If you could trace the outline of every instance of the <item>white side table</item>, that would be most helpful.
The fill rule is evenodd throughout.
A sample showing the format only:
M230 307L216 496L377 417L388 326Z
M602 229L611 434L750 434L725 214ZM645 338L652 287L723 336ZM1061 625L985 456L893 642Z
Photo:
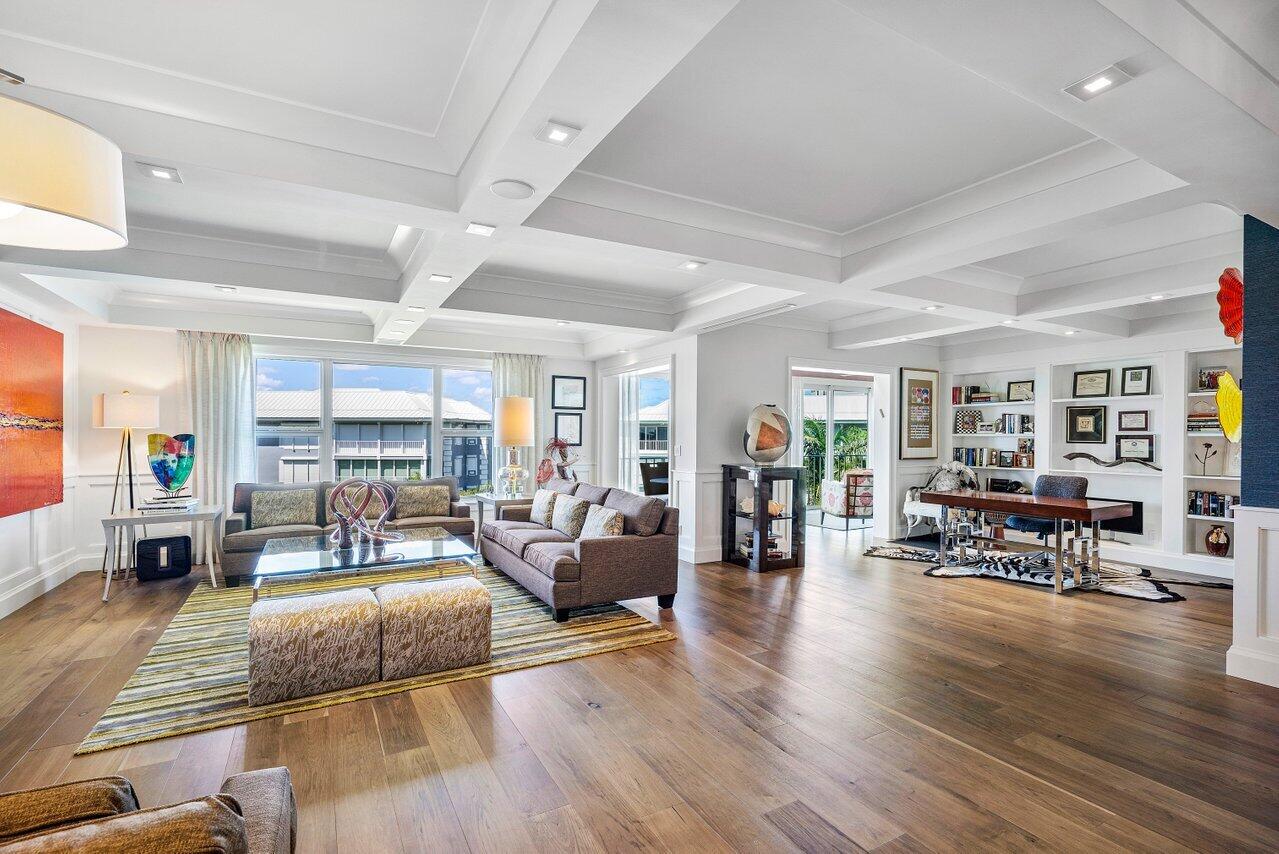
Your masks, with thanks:
M492 514L495 520L500 518L502 508L509 506L526 506L532 503L532 496L518 496L514 497L502 496L492 493L481 493L475 495L477 510L477 523L475 535L475 552L480 553L479 541L484 523L486 507L491 508ZM485 563L483 556L479 553L478 560Z
M138 510L123 511L101 519L107 544L107 570L102 601L107 601L116 563L115 528L124 528L128 553L131 557L137 538L137 528L149 524L190 523L193 548L198 525L205 524L209 542L207 565L212 586L216 587L215 557L221 561L220 548L224 519L224 508L220 505L209 505L201 504L189 510L155 513L143 513Z

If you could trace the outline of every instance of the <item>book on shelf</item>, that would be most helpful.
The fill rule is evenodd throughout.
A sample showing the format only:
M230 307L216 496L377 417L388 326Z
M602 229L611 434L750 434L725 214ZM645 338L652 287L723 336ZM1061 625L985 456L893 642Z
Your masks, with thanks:
M980 386L973 385L969 386L952 386L952 405L958 405L983 402L994 402L998 400L997 396L992 392L982 390Z
M1219 518L1233 518L1233 510L1238 500L1237 496L1206 490L1188 490L1188 496L1187 511L1189 515Z

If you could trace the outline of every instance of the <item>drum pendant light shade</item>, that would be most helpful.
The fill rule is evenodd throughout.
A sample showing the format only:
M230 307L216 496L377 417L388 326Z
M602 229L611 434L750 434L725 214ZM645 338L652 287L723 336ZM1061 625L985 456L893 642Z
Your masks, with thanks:
M121 151L114 143L82 124L41 107L6 97L0 97L0 244L54 250L108 250L127 246L127 237Z

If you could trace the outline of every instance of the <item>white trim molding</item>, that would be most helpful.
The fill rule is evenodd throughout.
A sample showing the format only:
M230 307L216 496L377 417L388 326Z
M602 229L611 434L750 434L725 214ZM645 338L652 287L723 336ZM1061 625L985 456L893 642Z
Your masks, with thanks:
M1247 506L1235 507L1235 576L1233 630L1233 642L1226 656L1226 673L1232 676L1279 687L1279 509Z

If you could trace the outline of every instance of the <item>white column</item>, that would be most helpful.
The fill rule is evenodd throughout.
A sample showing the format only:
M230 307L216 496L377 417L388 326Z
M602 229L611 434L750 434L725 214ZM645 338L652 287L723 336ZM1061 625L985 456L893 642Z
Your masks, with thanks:
M1233 641L1226 658L1226 670L1229 675L1279 687L1279 508L1235 507L1235 557Z

